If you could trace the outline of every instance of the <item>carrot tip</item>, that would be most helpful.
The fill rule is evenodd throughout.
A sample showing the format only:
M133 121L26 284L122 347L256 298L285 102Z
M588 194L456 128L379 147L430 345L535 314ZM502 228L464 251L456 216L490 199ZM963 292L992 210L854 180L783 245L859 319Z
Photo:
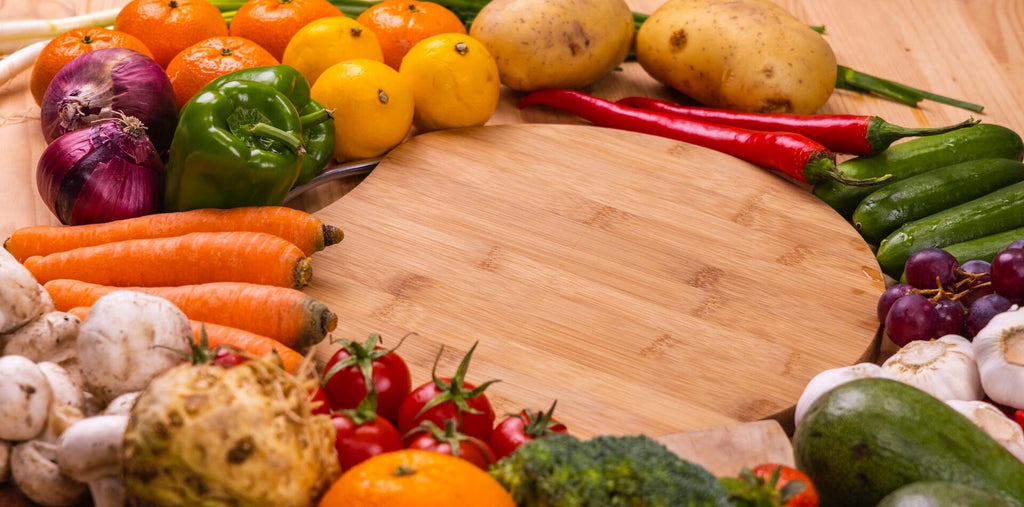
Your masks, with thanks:
M324 247L330 246L339 243L343 240L344 236L343 230L332 225L323 224L322 228L323 242Z
M311 259L308 257L304 257L296 263L293 279L293 288L300 289L305 286L308 285L312 277L312 268Z

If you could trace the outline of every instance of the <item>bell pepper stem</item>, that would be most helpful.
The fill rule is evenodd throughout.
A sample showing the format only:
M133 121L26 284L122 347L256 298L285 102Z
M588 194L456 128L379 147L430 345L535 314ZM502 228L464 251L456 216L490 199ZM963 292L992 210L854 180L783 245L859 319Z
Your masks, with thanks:
M329 120L333 119L331 112L325 109L321 109L314 112L301 116L300 120L302 127L304 130L312 127Z
M257 136L269 138L284 144L297 153L301 155L305 153L305 149L300 138L290 133L268 124L260 122L247 127L252 134Z

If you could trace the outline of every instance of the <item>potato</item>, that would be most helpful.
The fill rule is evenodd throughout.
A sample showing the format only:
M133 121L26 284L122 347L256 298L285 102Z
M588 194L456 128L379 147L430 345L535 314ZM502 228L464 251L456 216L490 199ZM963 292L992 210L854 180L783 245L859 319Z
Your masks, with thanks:
M501 82L510 88L521 91L529 91L544 88L579 88L592 84L618 66L629 53L634 33L634 23L630 9L623 0L493 0L482 9L472 23L469 34L483 43L496 61Z
M753 112L810 114L816 111L829 99L835 85L837 66L834 53L822 36L782 8L767 0L669 0L653 12L637 33L636 57L641 66L655 79L708 106Z

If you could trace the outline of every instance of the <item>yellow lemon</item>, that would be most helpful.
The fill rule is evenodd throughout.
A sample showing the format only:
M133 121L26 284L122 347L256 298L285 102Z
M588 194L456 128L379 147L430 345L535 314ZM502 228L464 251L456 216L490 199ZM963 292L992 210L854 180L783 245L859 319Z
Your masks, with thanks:
M412 93L396 71L380 61L364 59L355 59L336 64L326 69L314 83L311 89L311 97L333 112L335 128L335 159L343 161L375 157L383 154L403 141L411 128L414 111L414 101Z
M466 34L446 33L427 38L417 43L403 58L399 72L412 91L415 103L415 116L414 123L418 129L423 131L481 125L487 122L497 108L500 92L500 80L497 66L493 58L482 43Z
M298 69L313 84L323 71L329 67L340 62L359 58L375 60L383 62L383 52L378 39L374 32L352 19L344 16L334 16L317 19L303 26L290 40L284 51L281 63Z

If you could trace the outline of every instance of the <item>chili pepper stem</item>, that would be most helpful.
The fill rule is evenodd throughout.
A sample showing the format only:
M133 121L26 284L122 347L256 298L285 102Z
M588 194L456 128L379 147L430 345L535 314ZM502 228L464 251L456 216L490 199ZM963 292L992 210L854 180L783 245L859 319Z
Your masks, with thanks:
M319 124L333 119L331 112L325 109L323 109L310 113L300 117L300 121L303 129L307 129Z
M905 127L889 123L877 117L872 117L870 121L875 128L868 128L868 141L873 150L877 153L883 151L895 141L907 137L919 137L940 134L972 126L977 124L981 121L970 118L959 123L941 127L927 127L917 128Z
M861 179L847 178L836 165L834 159L824 152L811 158L807 163L803 173L807 182L813 185L817 184L829 179L833 179L842 184L852 186L872 186L892 178L891 173L880 177Z
M254 135L269 138L276 141L281 142L300 155L304 155L306 150L299 138L274 126L261 122L246 127Z

